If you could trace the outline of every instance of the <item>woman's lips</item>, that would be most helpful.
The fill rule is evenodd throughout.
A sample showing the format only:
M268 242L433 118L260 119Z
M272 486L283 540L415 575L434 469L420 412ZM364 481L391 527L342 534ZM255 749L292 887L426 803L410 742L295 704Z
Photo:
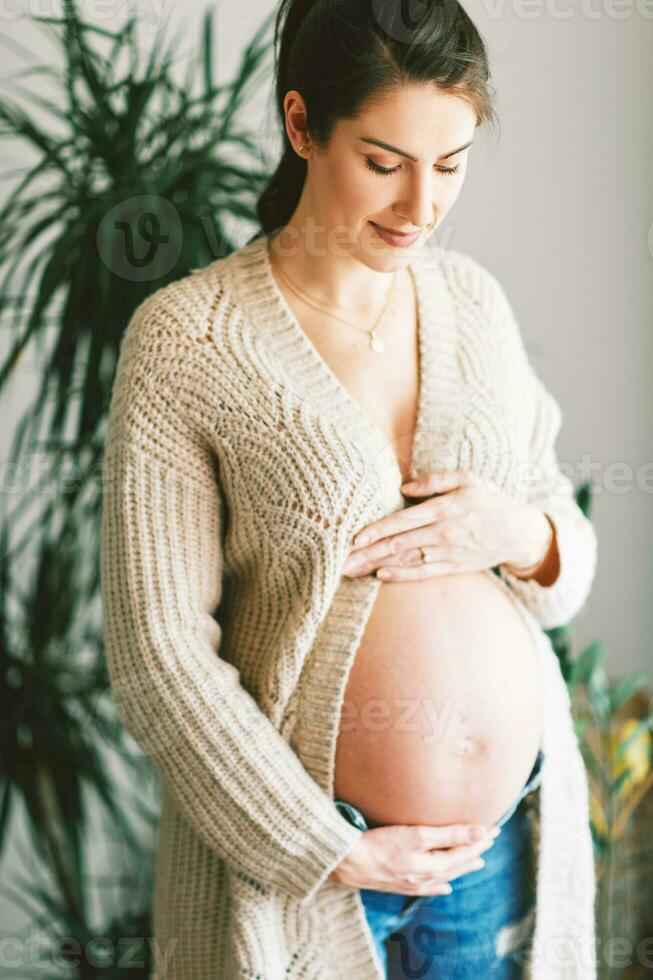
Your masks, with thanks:
M408 235L394 233L371 221L370 223L379 236L387 243L396 247L405 248L415 243L421 237L421 231Z

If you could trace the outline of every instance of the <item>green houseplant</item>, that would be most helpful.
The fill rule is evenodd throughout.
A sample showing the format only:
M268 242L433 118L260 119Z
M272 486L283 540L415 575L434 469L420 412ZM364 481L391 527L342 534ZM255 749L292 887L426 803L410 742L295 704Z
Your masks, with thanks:
M650 800L653 787L653 705L649 680L643 671L621 678L611 678L603 664L608 650L602 641L594 641L577 654L574 650L573 627L572 623L562 628L548 631L557 654L571 697L576 730L588 775L590 802L590 824L594 845L597 886L596 918L597 928L597 961L600 980L608 980L624 974L610 948L613 938L623 940L624 948L637 946L637 914L628 908L626 880L632 878L631 867L650 868L653 864L653 851L646 833L644 842L632 830L643 802ZM583 483L576 492L576 501L588 518L591 510L591 484ZM645 902L640 887L643 876L634 879L635 901ZM647 974L645 969L639 973L635 962L632 978Z
M62 17L31 17L53 39L63 68L31 64L5 81L0 101L0 135L28 149L35 163L2 175L14 184L0 215L0 305L11 341L0 368L0 389L6 389L26 351L38 356L38 390L16 429L5 471L0 610L0 860L6 853L12 813L25 814L32 852L39 858L43 884L16 875L12 884L3 876L4 894L30 917L32 928L46 925L49 938L73 937L82 951L72 949L48 962L49 976L74 967L78 976L148 975L148 943L137 954L141 967L118 953L117 937L149 937L147 887L132 870L142 866L143 845L129 810L153 824L156 816L137 789L148 766L123 732L109 695L102 645L98 551L103 435L121 337L132 312L150 292L233 250L238 222L256 222L255 203L269 174L252 136L240 125L250 101L269 75L269 17L246 47L232 81L221 85L214 81L214 29L211 11L204 16L199 45L178 78L176 49L160 31L150 51L144 55L135 15L113 32L85 22L73 0L64 0ZM100 886L93 875L87 839L92 821L103 821L114 840L118 870L112 882ZM40 968L25 948L15 970L21 980ZM91 948L98 934L114 940L113 953ZM127 791L115 770L128 768ZM130 898L115 902L116 886ZM3 40L23 57L20 45Z

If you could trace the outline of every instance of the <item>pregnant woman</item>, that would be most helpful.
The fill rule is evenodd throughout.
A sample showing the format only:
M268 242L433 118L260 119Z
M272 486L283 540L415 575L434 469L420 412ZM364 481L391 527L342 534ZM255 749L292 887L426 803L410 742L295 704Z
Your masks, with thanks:
M155 976L172 980L379 980L384 976L594 979L594 877L586 779L564 680L545 629L566 623L581 609L592 586L597 540L555 458L561 409L534 372L505 292L492 274L464 252L428 243L461 192L477 127L493 118L485 47L459 3L425 4L417 21L398 0L283 0L277 14L276 98L285 150L257 205L262 230L244 246L154 293L135 311L123 338L111 402L105 450L101 577L108 667L123 721L162 775L162 807L153 902Z

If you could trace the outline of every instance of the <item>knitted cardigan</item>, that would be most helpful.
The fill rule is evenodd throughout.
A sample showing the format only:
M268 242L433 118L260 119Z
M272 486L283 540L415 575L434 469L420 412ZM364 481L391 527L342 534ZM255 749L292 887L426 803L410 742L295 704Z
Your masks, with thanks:
M361 834L333 806L334 749L347 676L381 582L372 575L348 579L341 570L357 529L403 506L400 469L388 441L335 375L299 325L274 280L264 235L155 292L135 310L121 342L105 440L100 572L107 660L114 696L125 725L161 776L161 812L152 903L156 977L177 980L380 980L383 975L358 890L326 880ZM411 478L434 470L469 469L494 481L501 491L544 508L555 524L560 560L559 577L548 587L516 578L501 566L486 570L531 629L541 661L545 705L543 782L534 797L534 852L537 858L535 931L525 973L534 980L595 978L594 917L595 882L586 775L573 723L570 698L549 639L542 630L566 623L581 609L590 591L596 564L596 533L573 499L573 486L556 463L555 444L562 412L530 365L511 306L496 278L472 257L440 246L429 246L411 262L419 310L420 389Z

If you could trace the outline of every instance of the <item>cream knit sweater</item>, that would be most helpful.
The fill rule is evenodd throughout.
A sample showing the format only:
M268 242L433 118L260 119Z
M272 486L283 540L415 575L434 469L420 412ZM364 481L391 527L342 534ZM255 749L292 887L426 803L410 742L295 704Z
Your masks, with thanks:
M273 278L264 236L151 295L135 312L124 335L112 396L105 450L101 550L101 577L107 659L115 698L127 728L162 775L162 806L154 900L157 977L172 980L379 980L383 975L357 890L326 881L330 872L361 835L333 807L333 771L339 712L349 669L381 582L372 575L350 580L340 572L356 530L403 505L400 471L386 439L340 383L296 321ZM527 975L537 980L594 978L594 869L585 771L573 727L570 699L544 628L566 623L580 610L590 590L596 563L596 534L573 500L573 486L557 467L554 445L561 421L560 408L531 369L510 304L497 280L470 256L437 246L412 261L420 314L421 382L412 476L438 469L465 468L489 477L506 493L538 503L555 522L561 561L560 577L549 587L487 569L531 626L541 657L545 687L544 770L536 801L537 900L535 941Z

